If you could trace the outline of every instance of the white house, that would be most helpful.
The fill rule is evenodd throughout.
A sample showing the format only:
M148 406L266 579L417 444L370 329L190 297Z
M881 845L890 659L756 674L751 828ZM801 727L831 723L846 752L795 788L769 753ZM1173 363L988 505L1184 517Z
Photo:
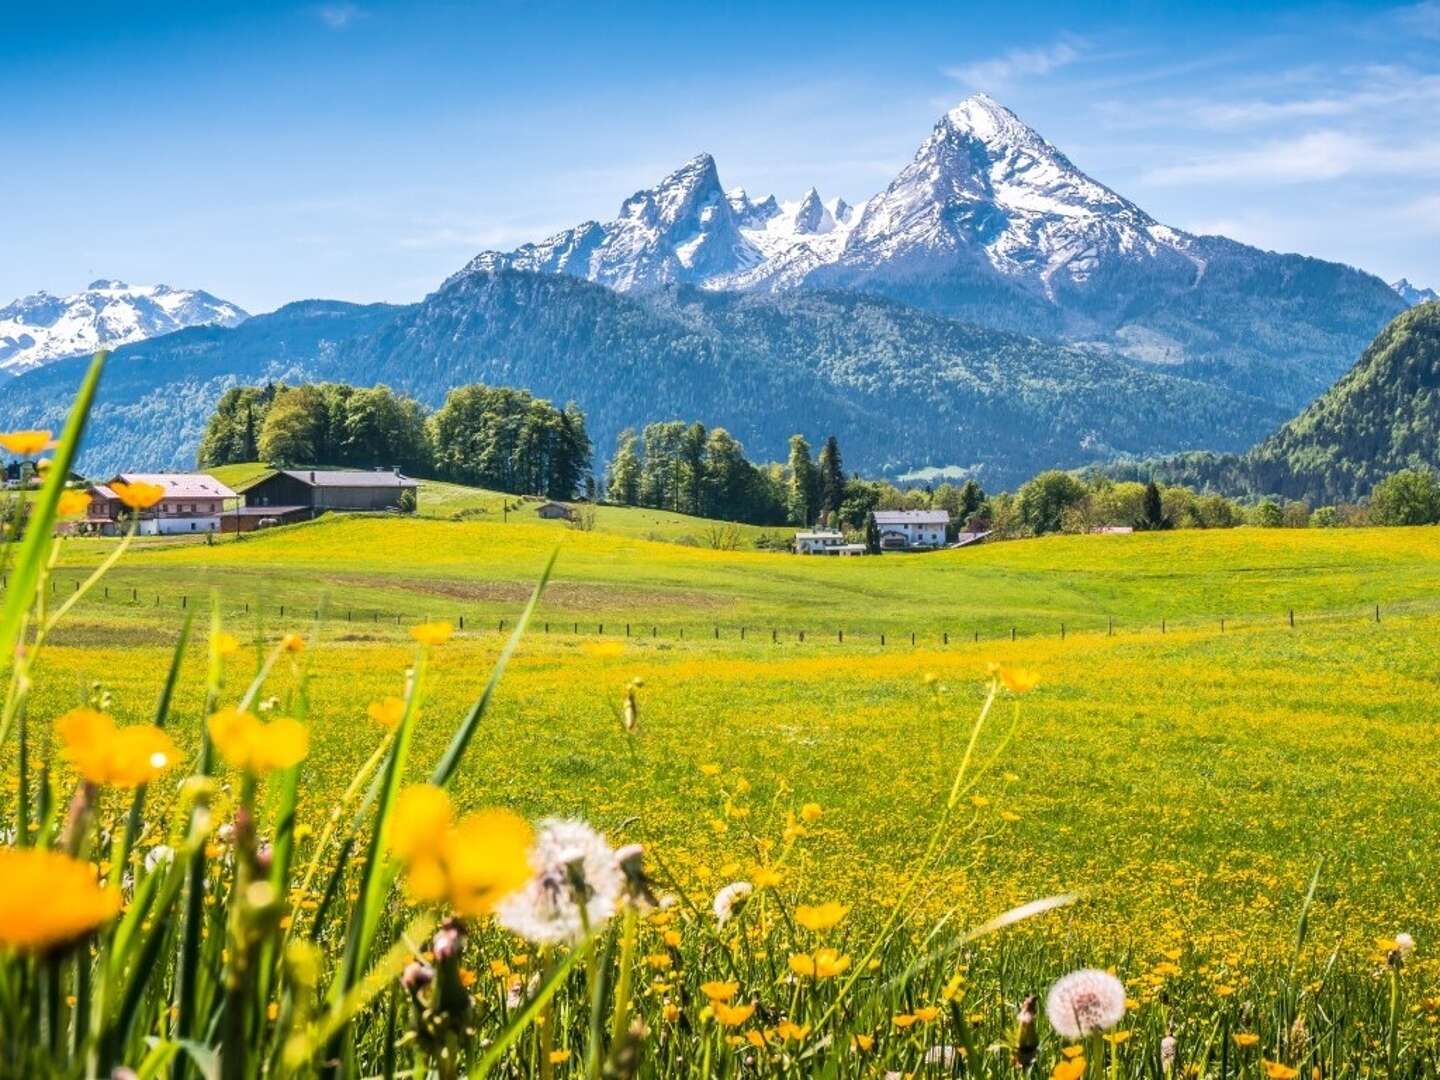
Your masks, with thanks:
M874 511L874 517L880 536L880 547L885 550L926 549L943 547L946 541L946 531L950 520L948 510L907 510L903 511Z
M165 490L162 499L152 507L138 512L138 534L143 535L170 535L219 531L221 515L227 500L238 499L233 490L207 474L165 473L152 474L132 473L118 475L107 483L94 485L89 491L91 501L86 521L96 531L110 535L123 530L119 519L128 512L109 484L118 481L129 484L140 483L160 486Z
M812 555L862 555L867 550L863 544L847 544L839 530L821 528L813 530L804 530L796 532L793 543L794 553Z

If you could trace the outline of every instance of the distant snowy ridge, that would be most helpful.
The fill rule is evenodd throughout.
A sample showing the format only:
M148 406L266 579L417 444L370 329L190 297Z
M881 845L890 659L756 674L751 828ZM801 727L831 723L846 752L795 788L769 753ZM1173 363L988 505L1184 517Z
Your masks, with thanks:
M1413 284L1407 279L1403 277L1397 281L1391 283L1391 288L1410 306L1440 300L1440 295L1434 288L1422 288Z
M0 372L15 375L55 360L152 338L191 326L204 325L235 326L249 317L245 311L204 291L177 289L165 285L141 286L103 278L91 283L84 291L67 296L53 296L43 291L20 299L0 309Z

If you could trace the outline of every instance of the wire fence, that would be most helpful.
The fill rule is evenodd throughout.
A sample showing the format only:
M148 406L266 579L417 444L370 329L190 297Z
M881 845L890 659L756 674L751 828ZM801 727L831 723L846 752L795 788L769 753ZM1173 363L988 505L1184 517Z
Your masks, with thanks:
M1261 628L1298 629L1306 625L1361 620L1379 625L1386 617L1436 610L1437 601L1390 601L1306 611L1291 606L1278 611L1138 619L1105 614L1054 619L1008 619L1002 613L976 618L970 626L945 625L938 621L908 629L882 625L880 620L852 626L797 626L776 620L768 623L620 618L587 619L543 613L531 621L531 634L684 641L728 641L745 643L938 647L986 641L1058 638L1181 633L1207 629L1222 634ZM300 604L230 599L221 604L224 618L281 623L303 621L378 630L403 627L422 621L447 620L464 634L506 633L513 628L513 619L496 613L440 604L418 593L416 605L350 607L323 599ZM184 612L209 602L210 592L165 592L128 584L105 583L94 586L81 602L89 610ZM51 574L48 592L59 601L80 590L86 573L66 580L62 574ZM0 592L8 586L8 578L0 578Z

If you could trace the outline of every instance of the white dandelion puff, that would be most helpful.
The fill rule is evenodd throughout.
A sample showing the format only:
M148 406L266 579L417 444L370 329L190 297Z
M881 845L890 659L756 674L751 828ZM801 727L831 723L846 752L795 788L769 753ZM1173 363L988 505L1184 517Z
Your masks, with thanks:
M146 872L153 872L161 865L167 866L174 861L175 854L174 849L168 845L162 843L154 845L146 853L143 860L143 864Z
M1046 1014L1053 1029L1064 1037L1072 1039L1084 1038L1111 1028L1124 1017L1126 998L1124 986L1119 979L1105 971L1096 969L1082 969L1062 977L1051 987L1046 999Z
M737 881L725 886L716 893L713 903L713 909L718 925L722 926L733 917L738 914L753 891L753 886L747 881Z
M535 944L577 943L588 933L597 931L615 914L626 880L612 850L601 835L582 821L549 819L540 823L530 858L534 874L527 884L497 905L496 917L502 926Z
M1408 933L1403 932L1395 935L1394 940L1397 951L1404 957L1408 956L1415 948L1415 942L1413 936Z

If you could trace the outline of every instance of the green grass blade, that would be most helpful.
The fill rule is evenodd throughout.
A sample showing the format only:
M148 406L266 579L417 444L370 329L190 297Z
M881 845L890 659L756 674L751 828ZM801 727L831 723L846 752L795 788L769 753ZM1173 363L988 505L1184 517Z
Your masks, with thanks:
M45 481L34 504L0 609L0 669L9 668L25 612L30 607L54 542L53 534L59 498L73 465L108 352L102 351L96 353L76 396Z
M559 552L558 547L551 554L529 600L495 663L485 688L462 722L432 773L431 782L438 786L446 786L453 776L497 688L506 666L521 641L551 575Z

